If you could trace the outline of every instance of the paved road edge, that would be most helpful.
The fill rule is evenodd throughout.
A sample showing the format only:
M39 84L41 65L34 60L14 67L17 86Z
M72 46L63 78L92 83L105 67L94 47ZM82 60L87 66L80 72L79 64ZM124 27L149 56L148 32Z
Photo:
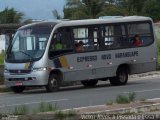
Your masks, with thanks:
M80 110L86 108L87 108L87 107L84 107L72 109L61 110L61 117L59 116L61 118L56 118L55 116L55 112L51 112L41 113L34 115L25 115L15 116L16 118L16 120L41 120L39 119L48 120L56 119L67 120L65 119L69 120L73 120L77 119L78 120L82 120L82 115L111 115L115 114L113 115L132 115L136 114L141 115L146 114L148 113L149 115L152 111L152 115L155 112L160 111L160 101L157 103L156 103L148 105L142 105L135 107L131 107L114 109L109 110L95 111L94 112L90 111L83 113L78 113L77 115L69 116L62 115L63 114L62 113L66 113L70 111L75 111L76 113ZM155 113L155 118L158 120L160 117L160 115L158 114L156 115ZM88 108L90 107L95 109L97 106L89 106L88 107ZM99 106L98 104L98 108Z

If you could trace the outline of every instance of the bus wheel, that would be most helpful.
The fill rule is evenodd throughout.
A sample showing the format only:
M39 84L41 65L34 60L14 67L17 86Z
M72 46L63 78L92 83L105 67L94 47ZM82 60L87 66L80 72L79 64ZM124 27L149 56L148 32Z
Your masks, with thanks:
M48 92L53 92L58 90L60 86L59 82L55 74L51 74L53 75L50 75L48 82L49 83L45 86L47 91Z
M22 93L24 91L25 87L23 86L13 86L15 87L11 87L11 90L16 93Z
M121 67L120 68L119 67L117 71L116 75L117 73L116 77L113 77L109 78L110 82L110 84L114 86L121 85L126 85L126 84L128 80L128 71L125 67Z
M86 87L94 87L98 82L98 80L85 80L80 82Z

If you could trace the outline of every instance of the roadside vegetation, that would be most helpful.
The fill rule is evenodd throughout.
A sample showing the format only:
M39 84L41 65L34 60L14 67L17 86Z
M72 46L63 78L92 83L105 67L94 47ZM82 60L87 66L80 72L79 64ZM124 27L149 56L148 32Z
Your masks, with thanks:
M158 67L157 65L158 68L156 69L160 70L160 26L156 26L155 29L156 36L157 40L157 44L158 58Z
M11 92L11 89L4 87L0 87L0 92Z
M0 68L0 85L4 84L3 75L3 69ZM5 53L3 52L1 53L0 54L0 65L3 65L4 61L4 57ZM0 91L1 93L1 89L0 87ZM5 90L4 89L4 91L5 91Z
M158 67L157 65L158 68L156 69L160 70L160 42L159 40L158 47Z
M53 105L50 103L41 102L37 108L33 110L32 114L33 113L34 114L45 112L52 112L50 111L54 112L58 110L58 108L56 104L54 105Z
M27 107L24 105L20 105L22 106L16 106L13 112L13 115L25 115L29 113L27 112L29 112Z
M82 117L78 115L78 111L73 110L69 110L63 111L58 108L56 104L54 104L54 105L50 103L43 102L41 103L40 103L34 111L29 110L27 106L23 105L15 107L14 111L10 114L4 115L5 114L0 114L0 119L9 117L9 115L14 117L14 116L18 118L18 119L25 120L38 120L42 118L42 116L44 120L52 119L59 120L76 120L74 119L80 120L81 118ZM112 100L107 103L107 105L111 105L115 103L116 104L127 104L133 102L135 102L136 95L135 92L130 92L126 95L118 95L115 100L115 102ZM138 112L134 111L127 111L123 113L116 113L115 115L119 114L120 115L129 115L145 113L143 111L139 110L136 111ZM148 112L154 112L160 110L156 108L152 108L148 110L150 111ZM145 101L145 99L142 100ZM113 115L111 114L110 114L111 116Z
M19 116L23 118L21 119L25 119L25 120L29 118L30 119L32 120L32 118L29 117L33 116L33 119L36 119L34 118L39 119L40 114L42 117L43 115L43 113L48 112L52 112L50 113L54 115L51 117L57 120L66 120L67 117L70 120L70 118L74 120L76 118L77 114L78 113L74 110L63 111L58 108L56 104L52 105L54 104L43 102L41 102L35 109L31 110L25 105L16 106L12 112L11 113L1 114L0 115L0 119L5 118L7 119L7 117L12 116ZM48 119L47 117L46 119Z
M63 12L64 10L64 19L92 19L97 18L101 16L127 16L136 15L143 16L147 16L151 17L154 21L158 21L160 18L160 13L159 15L160 9L160 1L158 0L89 0L67 0ZM58 14L53 14L56 18L60 18Z
M159 71L160 69L160 37L157 41L157 44L158 48L157 46L158 52L158 67L157 65ZM159 34L159 36L160 36L160 35Z
M118 95L116 99L116 103L119 104L126 104L132 102L136 101L135 100L136 95L135 92L130 92L129 91L128 96L122 95Z
M125 95L118 95L115 100L115 102L112 100L109 101L105 104L107 105L111 105L115 103L118 104L127 104L135 101L136 96L135 92L129 92L127 96Z
M0 65L4 63L4 52L3 52L1 53L0 54Z
M71 110L67 112L60 111L56 111L54 115L55 119L58 119L63 120L63 119L75 117L77 115L76 111L72 110Z

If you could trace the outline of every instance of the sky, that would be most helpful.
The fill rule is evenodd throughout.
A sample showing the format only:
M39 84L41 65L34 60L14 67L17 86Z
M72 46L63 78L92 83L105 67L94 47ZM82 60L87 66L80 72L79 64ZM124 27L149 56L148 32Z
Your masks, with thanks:
M55 19L52 14L52 12L55 8L57 10L59 14L63 16L63 8L65 4L65 1L67 0L0 0L0 11L4 10L7 6L9 8L13 8L17 11L22 12L25 14L24 19L33 19L42 20L51 19Z

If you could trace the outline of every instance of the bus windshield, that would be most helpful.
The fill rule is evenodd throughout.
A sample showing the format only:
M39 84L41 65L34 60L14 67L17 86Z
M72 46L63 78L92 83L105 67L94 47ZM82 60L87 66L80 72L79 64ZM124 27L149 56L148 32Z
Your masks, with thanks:
M49 38L53 27L40 27L37 26L33 27L34 26L18 30L14 37L12 42L9 48L8 49L6 59L9 62L29 62L37 60L41 58L45 50L47 42Z

